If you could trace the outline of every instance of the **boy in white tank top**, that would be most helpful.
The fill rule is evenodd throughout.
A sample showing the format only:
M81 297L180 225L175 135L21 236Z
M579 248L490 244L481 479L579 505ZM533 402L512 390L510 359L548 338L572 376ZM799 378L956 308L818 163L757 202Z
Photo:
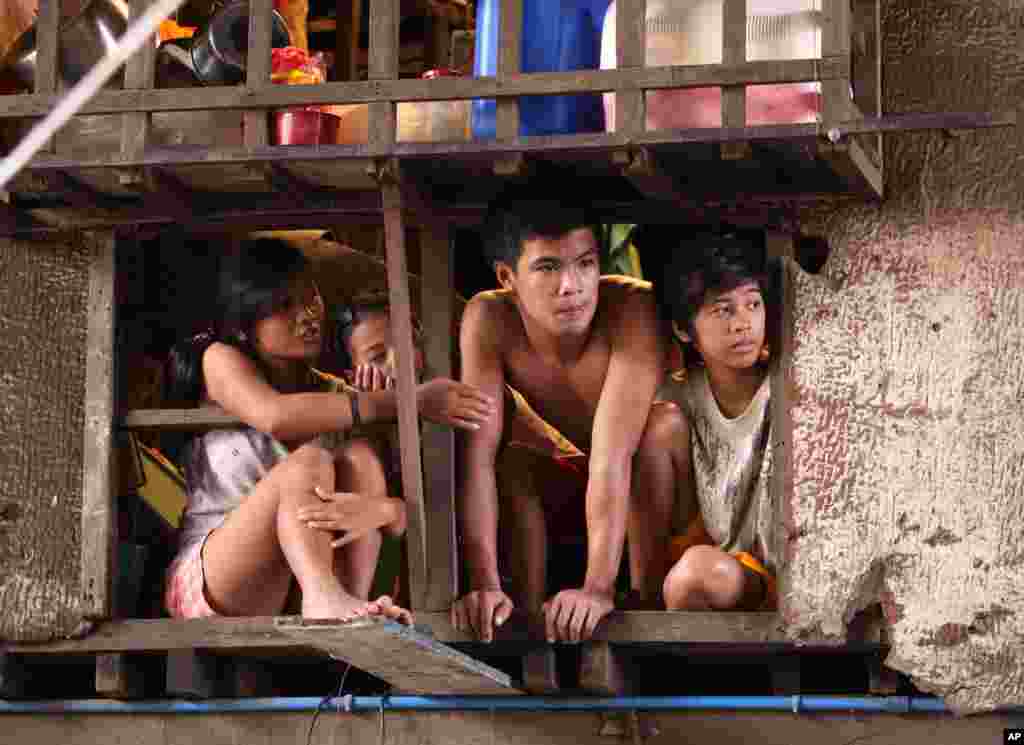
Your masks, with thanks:
M735 237L708 235L675 250L656 290L663 312L671 318L675 335L683 344L688 365L662 387L647 427L672 430L674 448L639 465L637 475L655 497L651 501L660 507L648 518L663 525L650 559L665 577L661 590L667 609L703 610L718 609L761 610L775 608L775 512L770 495L770 380L767 374L769 347L766 337L767 278L761 246Z

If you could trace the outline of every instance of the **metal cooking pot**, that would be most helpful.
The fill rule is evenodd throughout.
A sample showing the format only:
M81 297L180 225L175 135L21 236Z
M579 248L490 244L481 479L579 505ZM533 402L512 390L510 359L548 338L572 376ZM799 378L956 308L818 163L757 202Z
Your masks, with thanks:
M193 39L191 54L195 74L203 82L209 84L236 84L242 82L245 73L249 20L249 4L244 0L230 3L215 13ZM276 10L272 10L271 47L284 47L290 45L290 35L285 20Z
M128 25L129 9L125 0L87 0L80 13L65 19L60 23L59 42L59 75L64 84L71 86L78 82L116 43ZM19 37L5 61L4 66L10 69L20 84L34 90L37 59L36 29L34 25ZM123 83L122 76L115 74L106 87L121 87Z

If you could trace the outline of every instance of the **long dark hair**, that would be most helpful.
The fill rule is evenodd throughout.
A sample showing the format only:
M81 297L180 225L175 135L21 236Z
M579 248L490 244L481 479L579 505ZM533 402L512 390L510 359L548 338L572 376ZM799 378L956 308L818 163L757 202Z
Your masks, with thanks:
M223 256L217 294L212 307L212 320L207 329L175 345L169 354L165 405L184 407L197 406L202 394L202 358L209 345L219 341L236 347L258 362L255 349L254 327L257 322L268 317L286 305L289 300L289 283L309 265L301 252L289 243L276 239L252 239L241 242L237 251Z

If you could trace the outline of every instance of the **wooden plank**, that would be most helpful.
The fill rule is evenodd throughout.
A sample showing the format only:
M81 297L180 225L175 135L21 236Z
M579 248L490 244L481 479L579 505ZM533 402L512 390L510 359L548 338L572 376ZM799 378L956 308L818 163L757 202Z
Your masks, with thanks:
M850 0L822 0L822 13L821 48L823 56L837 56L849 61L851 53L851 25ZM832 122L841 121L850 117L851 105L849 94L849 78L822 80L822 121L827 128Z
M188 431L200 431L212 429L237 427L241 424L241 420L217 407L203 407L192 409L164 409L134 410L127 413L119 423L121 428L131 430Z
M34 94L57 98L59 71L59 28L62 0L39 0L37 21L35 25L37 46ZM51 139L39 152L52 152L54 148L54 140ZM40 114L48 113L49 109Z
M747 0L723 0L723 49L722 62L727 65L743 63L746 59ZM746 91L744 86L723 86L721 92L721 118L722 128L743 128L746 123ZM723 143L721 150L722 159L734 160L749 157L750 153L749 142Z
M427 581L426 521L424 507L420 433L415 390L414 350L412 336L411 302L402 214L402 196L395 171L382 179L382 189L389 297L392 327L397 355L396 384L398 400L398 415L402 484L407 516L406 544L409 567L409 596L413 611L425 609Z
M388 682L404 692L438 695L493 694L505 695L520 693L512 684L508 675L433 639L417 630L388 620L370 618L344 623L334 623L285 621L277 625L281 633L318 648Z
M794 310L795 295L790 274L790 260L794 255L793 239L770 232L768 246L769 255L782 259L778 290L779 308L776 349L772 350L770 415L772 423L772 469L769 487L778 510L777 525L782 526L781 539L788 549L780 552L781 564L777 569L779 606L784 608L789 579L788 564L792 557L788 547L793 544L788 540L793 523L787 496L793 491L792 451L793 422L791 412L793 385L791 360L794 342Z
M820 60L781 60L749 62L731 65L675 66L653 68L589 70L566 72L521 73L509 80L487 77L445 77L432 80L407 79L336 82L312 86L270 85L250 91L244 86L193 88L185 96L177 89L102 91L80 110L80 114L101 114L140 111L162 112L170 111L272 108L318 104L363 103L396 101L451 100L479 98L507 98L522 95L548 95L614 91L626 88L659 89L748 84L766 84L849 78L849 59L838 57L826 57ZM58 95L5 95L0 118L18 118L45 115L58 101Z
M249 8L248 44L246 54L245 92L252 93L271 86L270 78L271 58L271 40L272 36L271 15L274 0L248 0ZM244 144L249 147L266 146L269 142L268 112L262 108L243 112Z
M368 77L372 84L377 84L381 81L395 81L399 76L399 26L400 14L398 0L370 0L370 15ZM394 144L396 138L397 118L397 109L395 101L376 101L369 106L369 147L372 152L384 152Z
M355 80L357 76L357 54L359 50L359 40L362 4L362 0L339 0L336 4L336 40L335 63L334 67L336 79L343 81ZM309 31L315 31L311 23Z
M86 338L86 373L83 442L83 470L81 567L82 613L89 618L109 618L112 612L115 575L114 555L116 544L113 429L114 421L114 329L115 238L111 231L95 234L90 272Z
M148 89L154 86L155 74L156 46L153 35L126 64L124 75L124 88L128 90L137 89ZM132 157L142 154L145 150L150 129L151 115L144 112L130 112L122 115L121 152L123 156ZM122 185L144 184L144 174L136 170L121 173L120 181ZM132 19L141 15L151 0L131 0L130 6Z
M225 651L259 648L296 648L308 645L297 639L280 633L277 624L288 620L268 617L229 618L220 617L185 621L168 619L136 620L115 620L96 623L87 636L38 644L6 644L6 651L17 654L77 654L128 651L148 651L196 648ZM780 631L781 620L775 613L615 611L599 626L594 637L595 641L736 644L756 645L766 643L788 645ZM474 642L472 634L454 629L448 612L420 612L415 615L416 628L442 642ZM497 632L497 642L541 642L542 635L530 634L528 625L516 614ZM841 644L821 644L825 647L843 648Z
M455 518L455 436L452 428L425 421L423 425L423 462L425 483L426 547L427 580L424 597L424 611L447 611L457 594L457 574ZM429 220L420 233L422 280L420 291L427 367L434 376L453 377L452 353L455 324L454 313L454 292L453 250L447 225Z
M644 67L646 54L646 0L621 0L616 3L616 49L617 69L626 70L633 70ZM615 98L613 130L628 136L645 130L645 102L643 90L623 87L617 90Z
M523 29L523 0L502 0L500 4L500 15L499 26L500 40L497 64L497 78L499 82L506 83L521 72L521 45ZM518 98L503 98L496 102L496 138L501 139L516 138L520 133L520 115Z

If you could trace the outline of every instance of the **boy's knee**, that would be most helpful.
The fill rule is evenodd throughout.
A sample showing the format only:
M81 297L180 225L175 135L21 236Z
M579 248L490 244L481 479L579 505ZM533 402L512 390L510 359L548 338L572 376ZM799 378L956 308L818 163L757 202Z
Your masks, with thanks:
M716 608L733 608L742 598L744 586L744 576L742 566L726 553L712 546L698 545L690 548L669 572L663 584L663 593L667 607L671 609L685 606L685 596L697 591Z
M658 401L652 405L641 440L640 451L648 451L663 452L686 440L689 430L686 418L679 406L672 402L664 401Z

